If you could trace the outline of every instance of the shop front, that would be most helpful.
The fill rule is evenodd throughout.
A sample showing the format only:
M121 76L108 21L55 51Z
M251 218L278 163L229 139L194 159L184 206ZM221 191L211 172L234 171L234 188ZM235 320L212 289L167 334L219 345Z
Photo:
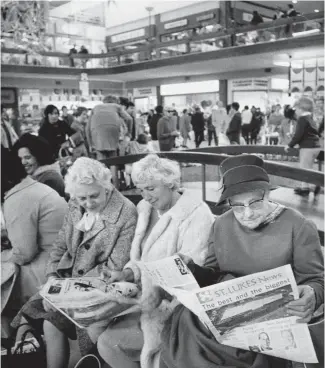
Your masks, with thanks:
M252 106L259 107L264 112L268 111L272 105L279 104L282 106L290 103L291 99L288 98L289 85L288 76L280 76L277 78L247 78L232 80L228 80L228 99L229 103L236 102L240 103L240 111L243 110L244 106L249 106L250 109Z
M142 113L147 112L150 110L154 110L154 109L157 105L157 100L156 87L145 87L143 88L135 88L134 87L132 96L134 104L135 104L136 112L138 113Z
M125 63L129 63L137 61L142 61L150 59L150 51L143 51L135 53L133 50L139 47L149 45L149 40L156 35L155 31L156 29L155 25L148 26L125 32L113 35L106 36L106 47L108 52L120 50L121 51L129 51L129 54L123 54L121 61Z
M172 107L180 113L184 109L193 108L197 106L201 106L202 110L208 109L214 105L219 99L219 80L213 80L209 81L192 82L173 84L165 85L161 85L160 91L163 98L163 105Z

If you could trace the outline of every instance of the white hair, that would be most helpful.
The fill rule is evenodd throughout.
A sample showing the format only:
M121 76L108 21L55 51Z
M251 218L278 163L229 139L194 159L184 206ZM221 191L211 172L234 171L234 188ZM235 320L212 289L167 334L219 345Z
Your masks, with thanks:
M153 180L158 180L162 182L166 186L174 190L178 190L180 186L181 173L179 164L176 162L168 159L162 158L155 154L149 154L144 158L133 164L131 177L135 185L148 183Z
M74 163L68 171L65 177L65 190L72 198L74 195L74 189L76 184L91 184L95 183L103 187L103 188L111 190L113 186L112 187L111 180L112 176L110 170L103 164L93 159L86 157L79 157Z

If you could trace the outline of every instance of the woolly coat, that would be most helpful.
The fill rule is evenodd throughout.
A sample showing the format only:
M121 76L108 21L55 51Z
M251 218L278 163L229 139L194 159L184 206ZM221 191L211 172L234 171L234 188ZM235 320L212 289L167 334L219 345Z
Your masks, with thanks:
M4 204L4 217L9 238L11 242L12 248L10 261L20 265L20 272L15 293L17 296L17 305L14 307L19 307L38 291L39 287L46 282L45 271L51 249L57 235L63 223L63 219L68 209L67 202L48 186L38 182L29 177L27 177L5 194Z
M147 202L143 200L137 205L138 213L138 220L134 238L131 246L130 261L125 267L133 270L136 282L141 281L143 293L142 296L142 303L144 307L152 292L152 285L150 279L141 273L141 262L146 262L159 260L173 255L178 252L190 256L197 264L204 265L208 252L208 237L214 221L214 217L209 208L203 201L190 191L185 190L181 197L173 207L161 217L152 230L144 245L142 242L145 236L153 207ZM154 368L154 356L160 349L160 334L163 328L165 322L177 304L175 301L169 302L165 299L159 307L152 311L142 312L141 319L141 328L143 332L144 342L143 348L141 354L141 368Z
M86 233L82 240L82 232L76 228L76 224L81 220L83 213L79 205L72 199L69 203L69 211L65 218L64 223L53 246L47 270L47 275L59 275L63 277L97 276L99 277L104 265L114 270L122 270L123 266L128 262L130 248L136 224L137 215L135 206L126 198L115 189L113 189L109 199L107 205L101 214L101 220L96 221L93 229Z

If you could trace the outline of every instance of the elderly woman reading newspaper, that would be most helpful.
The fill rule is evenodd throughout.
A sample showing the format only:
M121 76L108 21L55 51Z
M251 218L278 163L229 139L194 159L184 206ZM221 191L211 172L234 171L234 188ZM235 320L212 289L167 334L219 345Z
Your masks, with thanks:
M137 215L135 206L115 189L111 183L111 174L109 169L97 161L86 157L77 159L65 177L66 191L70 194L69 211L65 218L64 223L53 246L47 271L48 278L55 277L85 277L90 276L99 277L103 270L121 271L129 259L130 249L135 230ZM68 338L77 338L74 324L57 311L47 302L37 295L23 307L22 312L29 321L44 321L43 327L47 348L47 368L66 368L69 360L69 349Z
M180 252L193 258L197 264L204 265L208 253L207 242L213 221L213 216L207 205L202 200L200 196L190 191L180 191L180 168L176 162L150 154L132 166L132 180L141 191L143 199L138 205L138 220L134 239L131 247L130 262L124 267L123 271L113 271L106 274L108 282L121 281L135 282L142 285L141 312L119 318L114 323L110 324L105 332L98 338L98 350L103 359L113 368L133 368L137 367L148 368L157 367L160 348L160 334L166 320L174 308L175 303L164 300L156 307L150 307L155 304L156 294L150 279L143 271L141 266L142 262L156 261Z
M317 230L314 224L296 211L271 201L269 195L271 188L268 175L263 168L263 161L254 155L242 155L225 159L221 166L223 177L223 191L219 202L228 201L231 209L216 219L209 240L209 249L213 251L204 268L200 267L187 257L184 258L201 287L211 285L220 282L220 273L225 272L240 277L290 264L297 282L300 298L288 304L287 311L290 315L298 316L301 322L310 322L314 312L324 301L324 284L323 259ZM215 340L212 334L199 320L196 316L183 306L179 305L166 325L162 335L163 345L159 368L192 368L203 367L278 368L283 367L286 362L281 359L272 357L251 351L247 351L220 344Z

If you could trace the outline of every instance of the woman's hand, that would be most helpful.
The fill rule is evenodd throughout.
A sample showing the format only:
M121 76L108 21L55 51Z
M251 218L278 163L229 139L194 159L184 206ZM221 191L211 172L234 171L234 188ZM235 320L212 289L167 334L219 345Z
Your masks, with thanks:
M302 317L296 321L302 323L307 323L310 321L315 310L316 302L315 294L313 288L307 285L298 285L299 295L299 299L288 303L287 308L288 313L294 316Z
M165 300L165 295L166 295L165 291L161 288L157 286L156 286L152 288L152 289L149 296L144 300L141 301L141 309L144 311L152 311L158 307L161 303L164 298Z
M49 302L44 299L43 298L42 304L43 302L43 307L46 312L56 311L56 310Z
M104 268L101 274L101 277L105 282L110 283L122 281L134 282L134 274L132 270L128 268L123 270L124 271L119 271L111 270L107 268Z
M190 257L186 255L180 253L176 254L181 258L183 262L187 265L192 262L193 262L193 259Z
M62 142L61 147L63 149L67 149L71 147L70 143L71 142L67 141L63 143Z

